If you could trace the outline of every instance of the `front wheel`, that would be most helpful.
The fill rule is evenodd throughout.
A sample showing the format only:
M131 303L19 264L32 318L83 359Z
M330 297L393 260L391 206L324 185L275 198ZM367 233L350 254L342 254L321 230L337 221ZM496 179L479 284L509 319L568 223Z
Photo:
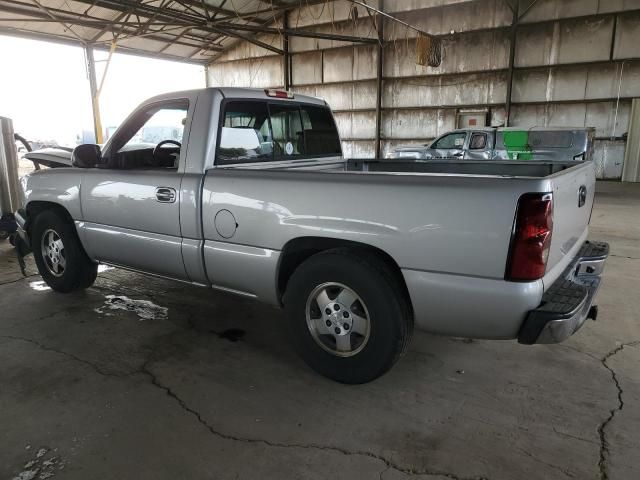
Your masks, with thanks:
M295 347L305 362L320 374L342 383L355 384L368 382L382 375L392 367L405 350L412 332L413 324L408 302L398 281L388 266L372 253L346 249L336 249L314 255L297 268L289 281L284 298L288 326Z
M80 242L73 224L56 211L49 210L41 213L36 217L32 231L32 247L38 271L47 284L55 291L66 293L75 290L87 288L93 284L97 275L97 265L89 259Z

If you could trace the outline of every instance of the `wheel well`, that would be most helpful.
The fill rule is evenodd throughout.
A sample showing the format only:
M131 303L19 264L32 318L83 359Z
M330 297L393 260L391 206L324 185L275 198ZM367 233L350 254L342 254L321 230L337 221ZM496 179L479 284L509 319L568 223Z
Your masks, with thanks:
M277 280L279 298L281 299L287 287L287 284L294 271L306 260L317 253L337 248L347 248L356 251L372 254L386 264L390 269L401 288L412 311L412 302L403 276L400 268L393 258L381 249L362 243L340 239L317 237L303 237L291 240L286 244L282 250Z
M54 202L42 201L31 201L26 207L27 220L26 227L27 233L31 236L31 229L34 219L41 213L48 210L54 210L61 214L66 219L73 224L73 219L67 210L62 206Z

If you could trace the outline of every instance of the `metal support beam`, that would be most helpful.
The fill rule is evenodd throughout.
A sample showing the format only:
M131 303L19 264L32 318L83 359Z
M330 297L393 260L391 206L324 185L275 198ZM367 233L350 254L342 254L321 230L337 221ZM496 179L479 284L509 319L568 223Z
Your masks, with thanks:
M95 35L90 39L76 39L80 44L97 42L105 32L111 31L115 37L124 38L130 38L138 36L144 36L150 39L169 44L169 42L195 48L203 48L202 38L196 37L181 39L181 37L186 37L184 33L187 27L177 26L181 31L180 35L165 36L164 32L147 32L143 34L138 33L142 23L124 19L127 14L123 12L115 19L108 22L101 18L75 12L56 9L48 7L48 13L34 8L26 3L14 0L0 0L0 9L4 12L12 13L30 18L24 19L14 19L0 18L0 25L10 22L39 23L54 23L99 29L99 33ZM164 23L155 22L154 26L172 26L178 22ZM210 49L222 50L221 46L209 46ZM108 39L101 43L110 43L112 39ZM55 14L53 19L50 14Z
M75 32L75 30L68 24L64 22L58 20L56 16L48 9L36 0L32 0L37 6L40 10L47 14L50 18L54 20L58 23L80 41L83 41L83 38Z
M508 71L507 88L505 104L505 109L506 113L505 120L505 126L509 126L512 106L512 96L514 73L515 54L517 37L517 31L519 19L519 0L516 0L512 10L513 14L510 32L510 43Z
M233 10L227 9L220 6L216 6L203 0L179 0L178 3L187 6L197 7L203 12L197 12L204 17L208 19L212 19L219 14L222 14L226 16L225 18L237 18L240 13ZM254 20L247 16L248 20L247 21L253 22ZM255 13L251 11L250 15L255 15ZM223 2L222 5L227 2Z
M516 10L516 2L518 2L518 0L504 0L508 8L513 12Z
M161 22L172 22L175 24L179 23L183 26L197 27L198 29L206 32L217 33L227 36L234 37L247 41L277 54L282 55L283 51L280 49L251 37L241 34L236 31L232 31L214 25L200 17L192 15L188 12L176 10L171 8L159 8L147 4L135 2L131 0L77 0L78 2L122 12L127 12L133 8L142 15L148 18L152 17Z
M86 45L85 49L86 65L89 81L90 90L92 102L94 126L96 141L99 144L103 143L102 127L100 114L98 86L96 74L95 63L93 48L91 45Z
M384 17L407 28L417 32L422 35L429 37L433 36L417 27L409 23L403 21L394 16L393 16L388 13L384 12L382 7L376 8L367 4L366 1L354 0L348 0L353 4L361 6L367 9L367 11L376 13L376 14ZM382 2L384 0L379 0Z
M304 30L284 28L282 29L271 27L262 26L244 25L232 23L219 23L214 25L218 28L223 28L227 30L240 31L246 31L255 33L284 34L291 36L320 39L340 41L358 43L366 43L373 44L379 42L373 38L352 36L328 33L316 32Z
M283 15L283 28L284 32L283 39L283 66L284 88L287 91L291 89L292 81L292 75L291 60L289 39L289 35L287 31L289 27L289 12L285 11Z
M215 21L212 20L212 23L221 22L241 20L252 21L255 23L255 19L264 14L269 14L275 17L271 20L276 20L281 15L283 11L289 10L300 5L290 4L283 4L282 6L278 6L272 3L268 8L264 9L251 10L243 12L235 12L230 15L222 17ZM307 7L327 3L327 0L304 0L304 4L302 6Z
M538 0L529 0L529 4L524 7L526 8L519 8L519 20L522 20L527 13L534 7ZM519 2L519 0L518 0L518 4Z
M618 15L614 15L613 26L610 47L609 60L611 61L615 60L614 59L615 48L616 42L618 23Z
M375 152L377 159L382 156L381 138L382 122L382 111L383 77L384 45L384 27L385 19L382 14L377 14L376 21L378 37L377 60L377 76L376 105L375 148ZM384 0L379 0L379 8L382 13L384 10Z

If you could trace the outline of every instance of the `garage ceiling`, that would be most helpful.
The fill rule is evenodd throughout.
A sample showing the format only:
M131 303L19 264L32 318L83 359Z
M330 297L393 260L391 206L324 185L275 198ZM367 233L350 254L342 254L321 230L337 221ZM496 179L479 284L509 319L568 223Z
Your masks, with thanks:
M238 40L246 40L277 53L282 53L279 48L259 40L257 36L269 26L277 28L270 33L280 33L280 21L285 11L298 6L324 3L330 0L157 0L144 1L123 0L0 0L0 33L78 45L91 45L98 49L109 49L115 40L119 51L194 63L207 64Z

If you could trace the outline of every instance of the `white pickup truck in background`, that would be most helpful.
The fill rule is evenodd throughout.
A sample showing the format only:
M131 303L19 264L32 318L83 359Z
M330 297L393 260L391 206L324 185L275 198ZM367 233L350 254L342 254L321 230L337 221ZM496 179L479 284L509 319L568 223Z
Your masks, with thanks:
M406 160L343 160L337 131L330 109L323 100L279 91L212 88L164 95L150 99L135 110L104 146L82 145L67 157L73 166L40 170L22 179L25 203L16 216L20 227L21 251L33 251L41 276L56 291L67 292L92 285L100 262L234 293L285 308L291 339L304 360L319 373L344 383L371 381L388 370L405 351L414 327L434 333L474 338L515 339L527 344L563 341L597 312L592 305L609 246L586 241L594 196L595 170L593 162L505 161L422 162ZM143 128L174 125L176 134L157 142L141 142Z

